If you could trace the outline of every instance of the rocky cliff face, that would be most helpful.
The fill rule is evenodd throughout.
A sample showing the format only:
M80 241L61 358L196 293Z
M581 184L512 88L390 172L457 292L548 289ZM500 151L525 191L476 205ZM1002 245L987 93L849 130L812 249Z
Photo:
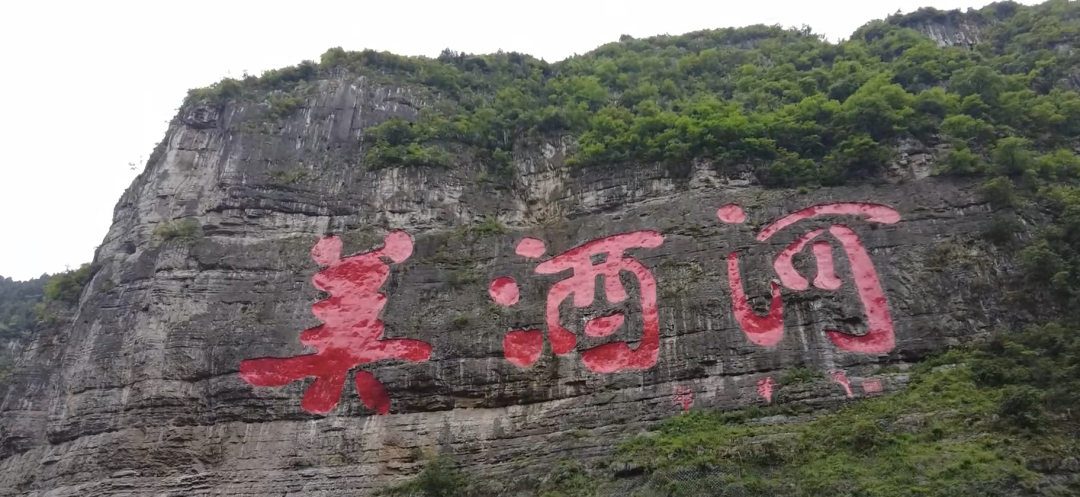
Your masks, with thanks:
M942 47L949 46L968 48L972 47L981 41L980 37L984 27L980 24L960 18L953 22L921 22L906 26L916 30Z
M983 40L987 26L986 18L973 12L964 14L957 10L947 12L937 11L933 9L924 9L910 15L901 18L896 21L898 25L915 30L937 43L939 47L958 47L970 49Z
M0 495L354 495L409 476L419 468L412 449L434 447L452 451L471 472L506 478L504 491L524 490L560 458L603 458L622 437L692 407L735 408L783 401L828 406L882 390L903 388L906 363L1018 317L1002 310L1012 264L981 238L994 217L971 183L925 176L932 153L914 146L892 170L893 183L802 191L762 190L743 177L721 177L706 163L693 164L689 178L670 178L662 167L622 165L573 171L562 164L572 141L555 137L515 149L513 181L488 181L466 155L453 170L404 168L365 170L361 131L392 116L414 117L428 98L409 88L381 86L363 77L343 75L314 84L301 109L275 122L255 103L184 107L148 167L121 198L70 326L43 332L30 347L0 403ZM339 355L347 366L376 357L349 375L337 403L334 383L314 395L327 414L312 413L302 401L313 378L289 383L285 366L261 376L240 376L242 361L315 353L300 342L301 332L321 324L311 307L325 298L348 308L336 339L354 342L378 326L347 318L378 308L377 299L349 301L350 291L322 272L323 293L311 283L319 269L311 250L324 235L340 236L345 255L378 250L397 229L382 261L369 255L352 280L385 293L384 338L419 340L431 346L429 355L387 350ZM572 273L539 274L537 264L592 240L645 231L626 251L655 281L655 288L631 270L620 276L629 298L609 303L614 279L588 304L586 283L574 283L581 294L547 309L548 292ZM608 372L584 351L603 343L624 340L646 352L651 331L656 334L655 361L647 354L631 368ZM809 218L758 241L768 224L809 206L868 202L896 210L896 222L876 222L864 205ZM783 336L737 322L737 309L765 317L774 280L783 304ZM817 229L825 230L793 259L794 270L815 281L802 291L773 265L785 248ZM880 325L882 308L889 313L896 343L876 349L838 346ZM568 353L554 354L547 317L552 311L577 338ZM832 383L786 383L782 371L796 366L837 373ZM748 304L734 304L728 255L734 251ZM864 305L869 266L885 295ZM510 293L505 276L514 279L520 298L510 307ZM830 283L824 259L833 260L839 286ZM530 330L543 330L543 352L535 359L537 338ZM865 246L868 262L843 248ZM321 250L314 257L330 265L333 251ZM377 403L383 384L390 405ZM845 225L858 239L834 230ZM655 319L648 297L655 292Z

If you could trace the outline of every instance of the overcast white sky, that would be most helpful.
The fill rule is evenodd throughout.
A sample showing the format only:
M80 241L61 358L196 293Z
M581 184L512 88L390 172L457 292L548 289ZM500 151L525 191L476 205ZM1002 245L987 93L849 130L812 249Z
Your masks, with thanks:
M0 62L6 67L0 80L4 114L0 119L0 143L4 151L0 181L0 275L22 280L89 262L108 229L114 204L138 172L130 170L128 162L142 167L189 88L207 86L225 76L253 73L315 59L329 47L340 46L347 50L378 49L405 55L436 55L445 48L474 53L518 50L553 62L616 40L622 33L638 37L753 24L809 25L833 40L846 37L864 23L900 10L906 13L925 5L943 9L980 7L991 2L984 0L878 0L636 1L549 0L528 2L505 0L294 1L184 0L178 2L9 0L0 5Z

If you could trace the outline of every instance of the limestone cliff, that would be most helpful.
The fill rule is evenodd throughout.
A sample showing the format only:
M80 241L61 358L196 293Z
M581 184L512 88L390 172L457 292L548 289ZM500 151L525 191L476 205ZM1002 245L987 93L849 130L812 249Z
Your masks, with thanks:
M895 16L889 20L898 25L915 30L935 42L940 47L958 47L968 49L972 48L985 38L985 32L988 24L993 23L992 19L971 10L966 14L962 13L958 10L945 12L934 9L922 9L906 16Z
M3 486L9 490L56 495L208 491L239 496L321 490L326 495L346 495L409 475L414 447L449 447L484 474L535 473L570 449L581 458L606 453L613 442L654 420L679 413L670 400L677 386L694 389L694 406L729 408L763 403L755 382L792 366L847 370L851 380L872 376L884 364L902 364L942 345L980 333L1003 318L994 293L981 291L1004 283L1010 267L974 242L991 217L966 183L928 178L897 185L823 189L813 192L765 191L698 166L690 180L669 180L661 170L643 167L573 176L560 164L567 144L556 139L515 151L518 182L506 189L479 182L471 164L443 172L391 169L374 172L338 165L361 153L358 139L365 126L412 112L409 89L382 87L348 75L320 82L318 94L270 135L238 130L252 109L243 106L187 107L169 129L163 151L122 198L71 327L41 336L23 360L31 369L5 397ZM299 332L319 324L310 307L322 298L309 281L318 268L308 251L324 233L344 236L346 254L378 248L388 230L406 230L416 242L411 258L394 267L386 286L386 336L424 340L434 347L429 362L385 361L365 367L388 388L392 414L377 417L347 387L340 404L324 417L300 409L304 381L275 389L251 387L237 373L242 359L302 355ZM577 353L557 357L548 349L533 367L521 368L504 360L503 339L509 329L543 329L546 291L557 278L531 274L529 262L513 253L518 240L530 236L544 241L553 254L603 236L650 229L663 234L662 246L633 252L657 279L661 343L657 364L646 370L601 375L585 369ZM899 223L879 227L860 219L850 223L865 243L885 289L896 330L896 347L885 354L846 354L826 338L822 330L835 326L859 334L862 312L853 288L785 295L785 338L774 348L750 343L733 317L727 270L728 252L742 250L748 293L767 296L769 259L795 238L757 244L753 228L805 207L837 201L872 202L892 206L902 215ZM486 284L503 275L521 281L522 297L512 311L492 307ZM195 220L202 234L191 240L155 240L155 228L184 219ZM716 217L717 208L731 202L745 208L749 226L725 226ZM807 403L837 402L846 391L786 391L777 390ZM496 219L508 228L502 233L477 229L483 219ZM642 334L640 323L612 337L633 341ZM903 385L903 373L883 377L888 389ZM274 180L280 170L299 172L293 183ZM852 281L850 271L838 264L840 278ZM563 320L578 323L586 312ZM805 230L830 224L812 221Z
M344 70L305 82L286 112L270 101L237 98L211 102L190 101L182 108L150 162L120 200L69 325L44 329L28 348L0 399L0 495L353 495L409 477L419 468L413 449L434 447L453 452L467 470L504 482L504 494L529 493L546 470L562 458L604 459L618 441L685 407L731 409L782 401L828 407L871 393L904 388L906 366L932 351L981 335L994 327L1032 318L1008 306L1015 261L982 239L996 219L973 180L929 176L942 147L907 140L882 181L812 189L764 189L749 172L694 159L684 175L654 161L630 161L583 168L565 165L578 143L568 134L537 135L513 143L509 178L494 179L469 149L449 147L454 167L370 167L365 131L395 116L415 122L445 97L431 88ZM327 234L342 238L344 256L378 250L395 231L405 231L411 251L394 241L382 262L365 263L389 269L383 283L385 339L414 339L430 345L430 354L372 361L349 373L338 401L323 415L301 407L312 378L272 388L240 375L242 361L314 353L300 342L301 333L322 323L311 307L328 297L311 280L336 258L313 248ZM630 297L611 304L611 281L578 309L568 299L553 310L577 339L566 354L552 351L548 292L571 274L537 271L538 264L588 242L634 232L656 233L625 252L655 280L655 319L644 304L653 289L631 270L619 280ZM642 346L656 322L656 357L610 373L587 365L586 350L616 340ZM742 317L767 315L782 303L782 334L765 340L738 322L731 268L736 268L749 299ZM887 223L861 207L814 216L761 241L764 227L804 208L842 203L871 204L898 214ZM507 360L508 333L542 330L543 352L529 367ZM825 230L793 260L793 270L814 280L798 288L798 278L775 272L777 256L814 230ZM878 349L838 346L872 331L885 308L896 341ZM834 383L782 384L781 372L795 366L838 372ZM353 383L385 385L388 414L361 400ZM513 306L496 305L490 283L512 277L521 294ZM867 308L862 283L878 280L885 295ZM626 322L612 332L594 318L617 315ZM544 243L531 257L519 247L525 238ZM868 262L845 250L844 240L865 248ZM823 258L834 262L836 282L830 284Z

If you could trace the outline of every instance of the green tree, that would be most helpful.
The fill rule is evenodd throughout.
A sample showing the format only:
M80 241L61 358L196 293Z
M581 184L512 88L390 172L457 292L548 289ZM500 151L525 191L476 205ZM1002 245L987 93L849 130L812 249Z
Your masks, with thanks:
M980 158L967 147L950 150L941 160L940 174L962 176L969 176L983 173L985 168Z
M1029 151L1030 141L1023 138L1013 137L1007 137L998 141L992 151L992 163L999 174L1015 176L1023 173L1034 167L1034 155Z

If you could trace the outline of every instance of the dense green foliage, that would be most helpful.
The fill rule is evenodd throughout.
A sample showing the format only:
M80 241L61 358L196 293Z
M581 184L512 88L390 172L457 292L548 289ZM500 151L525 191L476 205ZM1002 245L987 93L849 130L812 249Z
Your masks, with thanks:
M417 477L401 485L382 489L377 495L389 497L463 497L480 493L476 488L476 483L465 474L456 468L451 457L443 454L428 454L423 457L424 461L424 468Z
M30 337L39 323L52 321L54 314L48 309L53 305L69 305L76 302L90 274L90 264L84 264L78 269L41 277L26 281L14 281L10 278L0 277L0 379L6 378L15 358L13 352L17 352L17 347L11 346L25 341Z
M1033 294L1031 298L1058 304L1074 319L1080 318L1080 278L1080 212L1080 186L1060 183L1041 186L1034 195L1038 206L1053 215L1052 222L1041 227L1037 237L1019 252Z
M200 225L193 219L186 219L169 221L159 224L154 230L154 235L155 239L165 242L173 240L178 240L186 242L190 242L197 239L201 236ZM291 173L283 173L281 177L283 178Z
M44 303L56 301L70 303L76 303L86 282L90 276L91 268L90 264L82 264L79 269L66 271L52 276L44 286Z
M0 277L0 341L4 341L25 336L30 332L35 319L34 308L44 298L44 290L48 277L44 275L38 278L27 281L14 281L10 278Z
M1060 48L1080 33L1080 8L1074 3L1052 0L1034 8L1003 1L965 15L966 23L981 27L983 42L972 48L941 47L907 26L960 16L930 9L867 24L842 43L828 43L809 30L759 26L638 39L627 36L585 55L550 64L519 53L472 55L445 50L438 58L404 57L371 51L328 50L321 59L242 80L226 79L211 88L192 91L191 100L262 99L279 115L283 99L290 112L298 103L277 95L282 92L303 92L309 81L343 70L372 75L377 80L407 82L436 98L414 124L395 119L367 130L368 166L449 166L458 147L467 149L498 172L504 170L516 143L542 136L567 133L577 138L578 150L571 162L583 166L642 161L668 163L673 174L684 174L690 158L710 159L718 167L751 166L764 184L779 186L830 184L875 177L887 162L898 139L951 142L955 149L945 160L947 173L968 174L980 173L994 153L1021 142L1073 166L1078 161L1068 151L1080 133L1079 54Z
M44 297L44 290L48 277L44 276L28 281L14 281L10 278L0 277L0 379L5 377L14 359L4 345L24 340L30 335L37 320L36 307Z

